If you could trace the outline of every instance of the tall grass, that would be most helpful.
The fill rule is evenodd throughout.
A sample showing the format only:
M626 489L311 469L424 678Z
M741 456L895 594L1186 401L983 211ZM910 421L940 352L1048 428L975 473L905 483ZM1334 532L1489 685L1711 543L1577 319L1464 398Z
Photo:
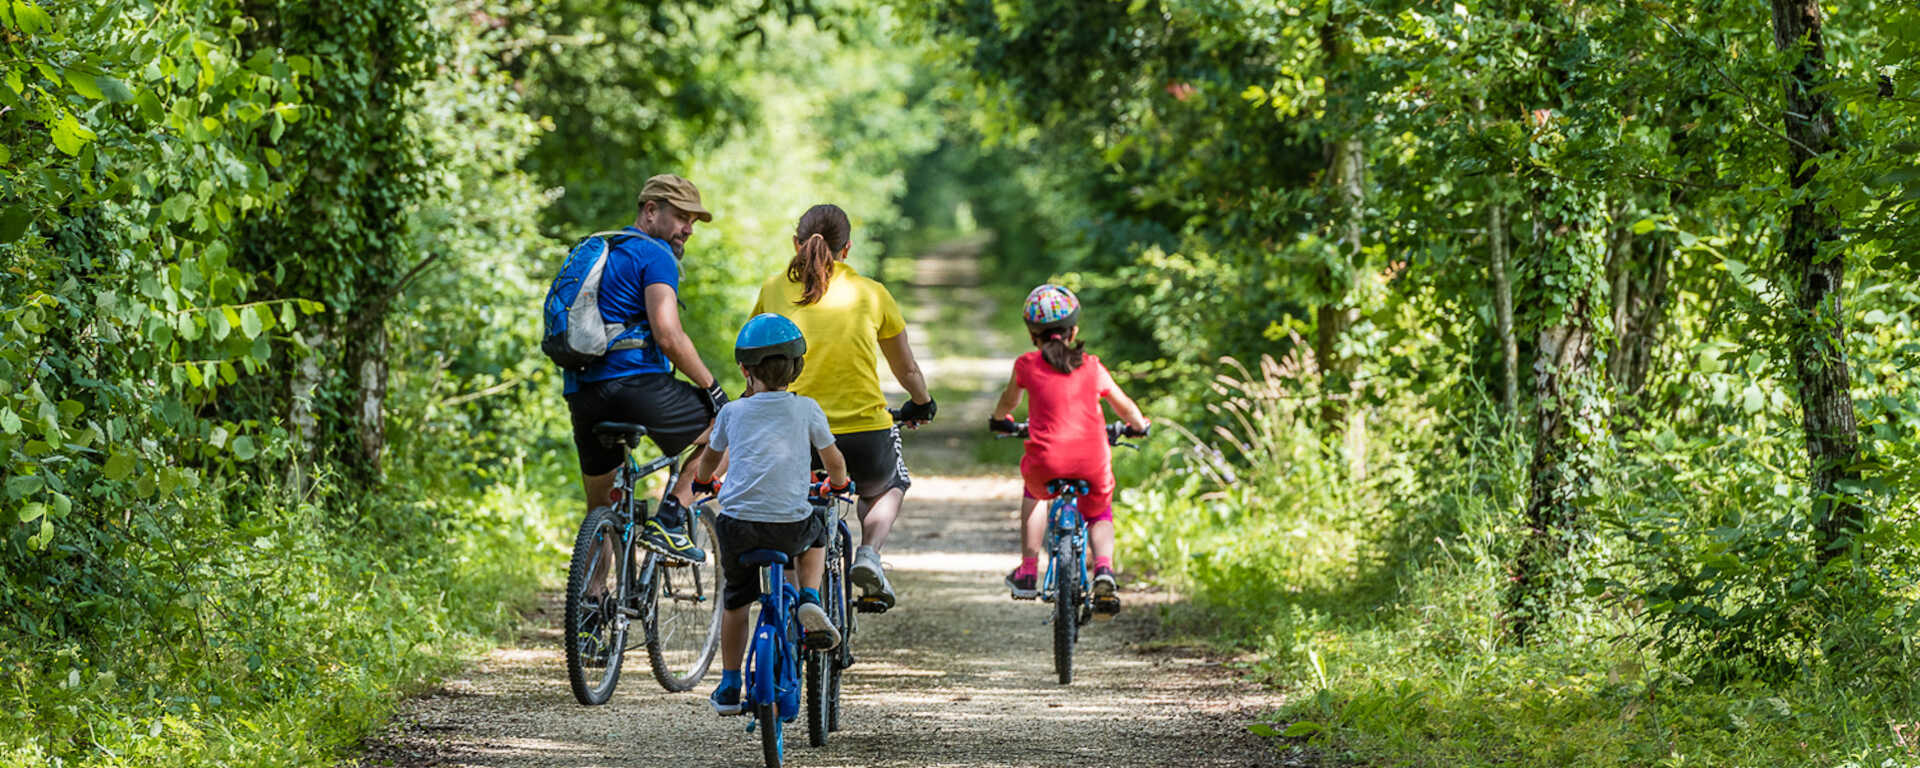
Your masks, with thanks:
M1252 370L1229 363L1214 387L1217 427L1189 432L1170 458L1123 461L1121 537L1124 562L1147 564L1153 576L1192 599L1169 615L1175 628L1247 653L1251 673L1290 694L1288 705L1258 730L1356 763L1428 766L1525 765L1920 765L1920 697L1911 676L1911 627L1889 618L1911 612L1914 594L1887 587L1850 597L1861 614L1885 619L1866 628L1844 615L1818 616L1814 647L1794 647L1785 666L1709 664L1708 652L1717 638L1663 631L1645 596L1666 578L1702 575L1678 566L1731 520L1787 520L1803 500L1772 491L1780 475L1766 459L1793 448L1765 429L1739 430L1736 442L1631 436L1601 456L1605 493L1585 503L1593 519L1575 556L1594 589L1564 596L1550 631L1525 647L1506 641L1500 600L1518 530L1527 448L1482 395L1468 392L1446 410L1406 398L1364 412L1371 433L1362 476L1351 456L1328 450L1311 421L1316 397L1296 362L1266 360ZM1823 652L1839 639L1875 647L1872 664L1834 664ZM1754 562L1751 584L1766 584L1768 564ZM1748 492L1765 479L1766 499ZM1755 538L1782 530L1755 525Z

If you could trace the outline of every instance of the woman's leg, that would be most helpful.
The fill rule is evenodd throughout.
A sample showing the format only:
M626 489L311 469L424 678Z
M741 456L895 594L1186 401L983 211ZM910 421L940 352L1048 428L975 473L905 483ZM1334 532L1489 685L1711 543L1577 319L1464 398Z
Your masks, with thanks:
M877 551L883 548L901 508L904 496L902 488L894 487L874 498L861 498L856 507L862 526L862 546L870 547Z

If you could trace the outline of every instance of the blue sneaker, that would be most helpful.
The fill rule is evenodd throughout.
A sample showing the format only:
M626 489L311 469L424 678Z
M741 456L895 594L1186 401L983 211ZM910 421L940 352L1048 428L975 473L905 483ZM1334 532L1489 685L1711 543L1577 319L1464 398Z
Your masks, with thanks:
M639 541L643 547L668 557L670 565L677 561L681 563L698 563L706 561L706 553L694 544L687 535L683 524L670 527L665 525L657 518L650 518L645 521Z
M730 685L721 684L710 697L710 703L715 712L721 716L733 716L742 714L745 710L741 701L742 691L738 685Z

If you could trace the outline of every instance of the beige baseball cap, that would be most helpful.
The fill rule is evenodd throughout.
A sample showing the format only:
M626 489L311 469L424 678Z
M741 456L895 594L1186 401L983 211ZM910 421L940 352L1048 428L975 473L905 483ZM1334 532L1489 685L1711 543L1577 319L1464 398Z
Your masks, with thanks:
M661 174L648 178L638 196L640 206L651 200L662 201L693 215L700 221L709 222L713 219L712 214L701 205L699 192L693 183L679 176L671 174Z

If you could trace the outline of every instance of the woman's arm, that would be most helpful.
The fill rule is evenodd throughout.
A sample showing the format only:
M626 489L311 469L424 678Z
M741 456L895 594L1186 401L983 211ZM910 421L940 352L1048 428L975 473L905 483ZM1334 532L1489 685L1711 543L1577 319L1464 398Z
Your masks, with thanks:
M907 332L903 330L897 335L878 340L880 349L887 360L890 368L899 384L907 391L913 402L923 404L930 402L932 398L928 390L927 385L910 345Z

